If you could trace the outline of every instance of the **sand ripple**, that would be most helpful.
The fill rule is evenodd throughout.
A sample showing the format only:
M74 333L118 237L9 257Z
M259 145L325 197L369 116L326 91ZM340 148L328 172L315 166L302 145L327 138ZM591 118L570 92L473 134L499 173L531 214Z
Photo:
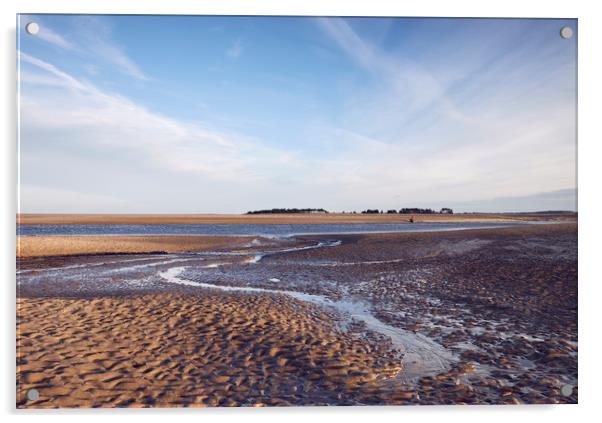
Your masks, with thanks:
M122 298L112 297L91 299L23 298L18 300L19 315L17 340L18 388L18 405L25 405L25 393L33 387L40 392L40 398L27 407L219 406L313 404L368 404L375 391L382 391L387 379L399 372L399 360L395 353L349 333L343 334L333 326L332 316L316 307L282 296L220 294L193 295L155 294ZM400 402L410 401L414 394L408 394Z

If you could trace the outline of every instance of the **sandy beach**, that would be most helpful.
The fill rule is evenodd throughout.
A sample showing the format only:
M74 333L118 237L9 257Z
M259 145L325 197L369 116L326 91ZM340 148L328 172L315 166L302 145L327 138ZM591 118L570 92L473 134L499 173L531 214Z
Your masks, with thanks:
M336 400L351 403L358 385L379 385L379 379L385 379L400 369L394 354L385 350L373 350L367 341L339 333L333 326L332 318L321 310L282 296L213 294L196 295L189 293L157 294L122 298L112 297L89 299L42 299L24 298L19 300L18 362L19 366L19 404L25 404L24 393L34 387L42 394L35 406L41 407L204 406L326 404Z
M28 408L80 407L175 407L309 405L475 404L577 403L577 388L565 397L560 389L567 384L577 387L577 224L569 223L508 228L441 232L306 236L291 240L239 239L144 239L152 254L89 254L108 250L104 244L96 250L74 238L70 247L59 247L71 237L60 238L17 262L17 406ZM130 252L131 239L106 237L119 253ZM34 401L26 400L27 391L36 388L41 395ZM81 255L44 256L39 254L59 251ZM198 248L199 255L178 254Z
M227 237L205 236L17 236L17 257L40 257L72 255L114 254L157 253L177 253L210 250L223 248L236 243L242 243L251 241L256 237Z

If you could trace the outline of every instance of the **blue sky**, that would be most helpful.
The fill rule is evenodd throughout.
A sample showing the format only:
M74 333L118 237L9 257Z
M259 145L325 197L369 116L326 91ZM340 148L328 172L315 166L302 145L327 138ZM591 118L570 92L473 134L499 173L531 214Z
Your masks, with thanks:
M332 211L413 207L452 207L459 211L522 211L576 208L576 20L361 18L21 15L19 19L20 208L22 212L213 213L238 213L253 209L279 207L322 207ZM41 26L36 36L24 32L25 24L34 21ZM569 25L575 34L571 40L559 37L560 27Z

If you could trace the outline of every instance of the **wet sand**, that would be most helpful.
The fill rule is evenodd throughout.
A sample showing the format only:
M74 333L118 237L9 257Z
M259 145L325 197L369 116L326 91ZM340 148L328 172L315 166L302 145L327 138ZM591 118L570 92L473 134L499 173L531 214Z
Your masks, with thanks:
M233 241L220 252L196 256L170 254L23 258L18 264L17 355L17 406L22 407L327 405L577 403L577 388L567 397L559 391L566 384L577 386L577 224L557 224L510 228L421 233L308 236L295 239L295 247L271 244L261 239ZM419 363L434 356L441 357L441 369L434 373ZM41 392L38 401L27 401L24 394L33 387ZM167 274L177 275L182 284L172 284ZM300 293L298 298L273 291Z
M151 294L129 297L109 297L89 299L45 299L23 298L19 300L18 343L18 406L26 405L26 392L33 387L40 392L40 399L27 405L33 407L142 407L304 405L324 405L334 402L353 404L362 399L357 386L376 386L400 368L393 352L373 348L369 342L335 330L331 316L318 308L283 296L263 295L196 294L183 292L179 294Z
M101 236L70 236L55 235L51 236L17 236L17 257L39 257L75 255L110 254L124 253L128 254L145 253L178 253L220 249L238 242L252 241L256 237L195 236L157 236L141 235L121 236L117 235Z
M107 224L280 224L291 224L380 223L409 223L409 219L412 215L415 222L497 222L520 221L576 221L576 213L543 214L529 213L516 214L512 213L506 214L479 213L445 214L366 214L334 213L318 214L292 214L230 215L218 214L176 215L104 214L17 214L17 224L26 225L39 225L54 224L58 225L81 224L94 224L98 225Z

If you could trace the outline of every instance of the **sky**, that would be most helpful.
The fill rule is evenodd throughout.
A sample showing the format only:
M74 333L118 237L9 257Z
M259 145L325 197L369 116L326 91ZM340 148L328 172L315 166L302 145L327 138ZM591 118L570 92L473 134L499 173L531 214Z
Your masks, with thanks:
M276 207L324 208L330 211L423 207L486 212L554 210L576 210L576 66L577 22L570 19L490 19L380 18L19 15L18 22L19 209L24 213L236 213ZM36 21L40 28L36 36L26 33L25 24ZM567 40L558 35L562 26L572 27L574 36Z

